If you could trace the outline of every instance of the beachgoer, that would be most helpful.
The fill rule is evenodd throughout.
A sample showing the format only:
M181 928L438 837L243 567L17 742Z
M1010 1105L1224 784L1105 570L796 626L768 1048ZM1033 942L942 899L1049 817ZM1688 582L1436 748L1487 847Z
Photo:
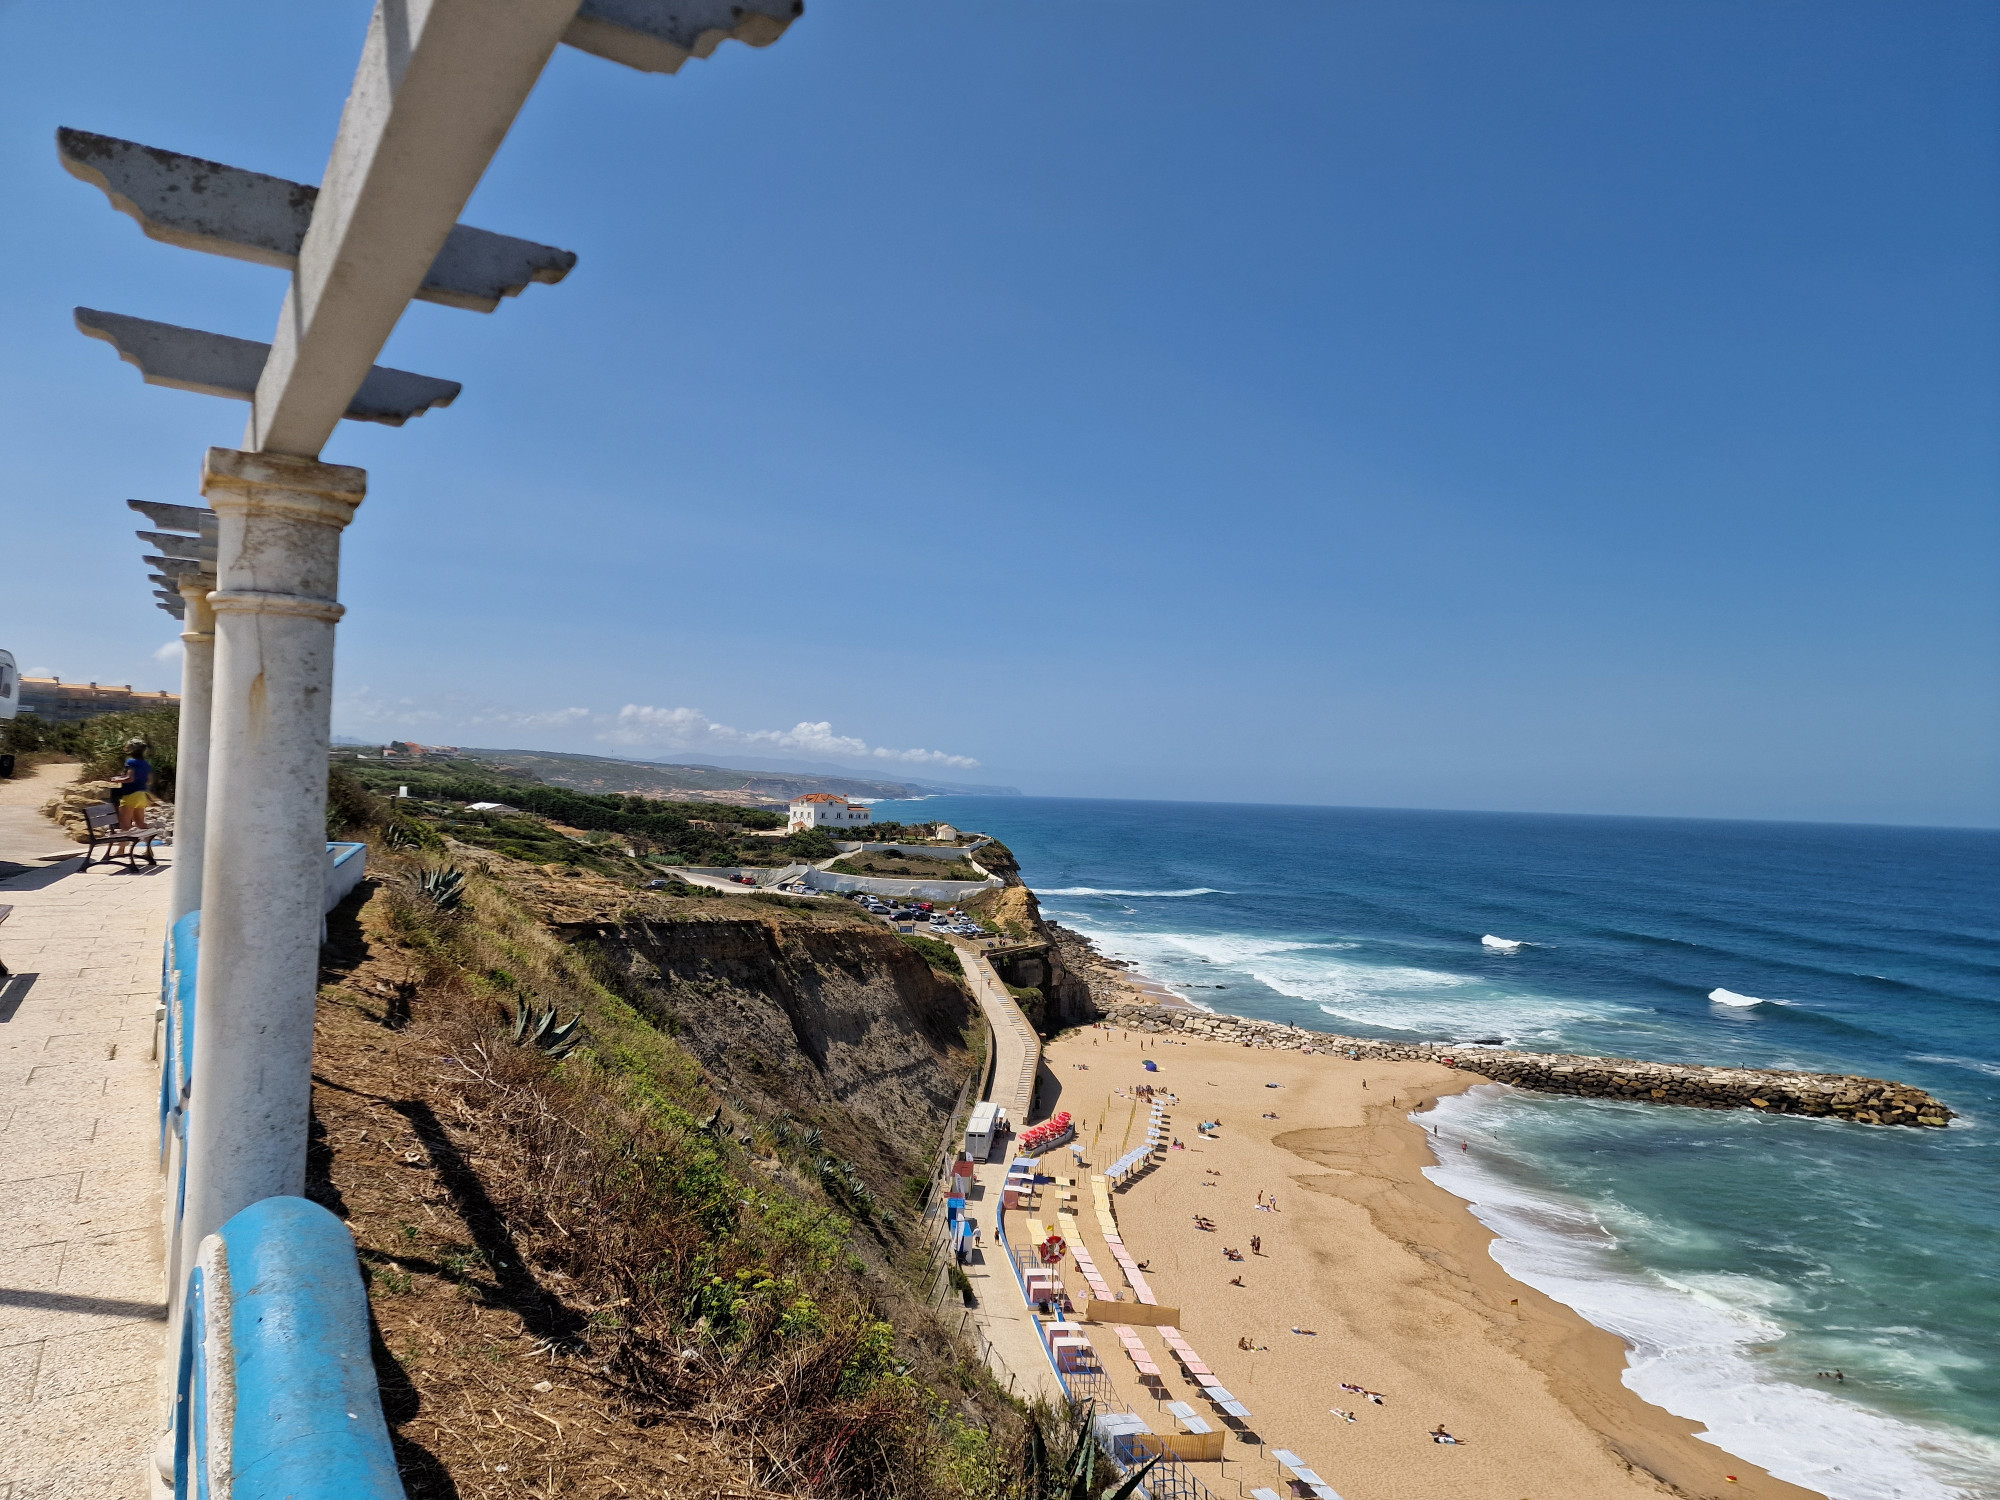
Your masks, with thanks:
M1294 1325L1291 1330L1296 1335L1315 1337L1317 1336L1316 1331L1302 1328Z
M1443 1425L1439 1424L1430 1434L1432 1441L1436 1443L1456 1445L1461 1441L1446 1431Z
M148 746L143 740L135 739L127 742L123 781L110 795L117 812L119 828L127 830L143 827L147 810L153 800L149 790L153 767L146 758Z
M1251 1250L1253 1254L1261 1255L1261 1237L1253 1235L1250 1240Z
M1336 1407L1328 1409L1330 1414L1349 1423L1353 1423L1357 1420L1354 1414L1343 1409Z
M1230 1284L1237 1287L1243 1287L1244 1285L1241 1274L1231 1279Z
M1252 1351L1253 1345L1247 1336L1239 1336L1238 1349L1245 1351Z

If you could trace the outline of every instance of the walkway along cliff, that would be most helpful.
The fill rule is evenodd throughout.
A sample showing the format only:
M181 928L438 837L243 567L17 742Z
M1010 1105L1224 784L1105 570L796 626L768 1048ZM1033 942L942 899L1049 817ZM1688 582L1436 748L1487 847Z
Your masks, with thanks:
M1571 1054L1541 1054L1501 1048L1439 1043L1400 1043L1343 1036L1207 1012L1160 1006L1130 1006L1111 1009L1106 1019L1116 1026L1153 1033L1171 1032L1280 1050L1324 1052L1348 1057L1441 1062L1495 1081L1538 1092L1643 1101L1714 1109L1749 1108L1768 1113L1847 1119L1866 1124L1943 1127L1955 1112L1923 1090L1895 1082L1847 1075L1662 1063Z

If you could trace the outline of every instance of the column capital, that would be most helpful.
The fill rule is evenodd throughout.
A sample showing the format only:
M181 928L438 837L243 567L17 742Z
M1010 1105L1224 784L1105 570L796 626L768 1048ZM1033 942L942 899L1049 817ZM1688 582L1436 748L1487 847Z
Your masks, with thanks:
M273 453L256 453L213 447L205 453L200 491L219 515L280 515L337 529L347 526L366 494L366 471L358 467L326 464L314 460Z
M184 602L185 627L181 634L182 641L194 644L209 644L213 642L213 612L209 603L209 595L217 586L217 579L213 573L186 572L179 575L176 588Z

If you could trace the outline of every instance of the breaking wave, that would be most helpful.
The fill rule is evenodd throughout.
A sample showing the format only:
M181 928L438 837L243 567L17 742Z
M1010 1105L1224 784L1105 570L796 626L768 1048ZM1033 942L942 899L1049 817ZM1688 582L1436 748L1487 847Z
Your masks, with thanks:
M1756 1351L1788 1335L1777 1317L1790 1295L1784 1286L1756 1275L1725 1273L1673 1276L1643 1268L1620 1249L1616 1210L1532 1186L1481 1161L1482 1155L1449 1151L1441 1141L1426 1176L1469 1204L1476 1217L1498 1235L1489 1252L1509 1275L1549 1295L1629 1346L1623 1383L1650 1403L1706 1426L1700 1439L1835 1500L1973 1500L2000 1469L2000 1445L1973 1434L1912 1422L1773 1375L1760 1365ZM1450 1138L1492 1139L1493 1114L1511 1091L1488 1084L1446 1099L1413 1120Z
M1212 888L1194 888L1178 890L1126 890L1085 887L1040 889L1035 893L1039 896L1088 896L1177 898L1232 893Z
M1748 1008L1768 1003L1762 998L1745 996L1722 988L1717 988L1708 993L1707 997L1712 1003L1739 1008Z

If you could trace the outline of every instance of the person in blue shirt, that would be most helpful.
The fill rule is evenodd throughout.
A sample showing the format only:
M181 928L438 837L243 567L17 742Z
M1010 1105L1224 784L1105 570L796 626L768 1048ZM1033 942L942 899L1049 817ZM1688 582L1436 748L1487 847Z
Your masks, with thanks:
M126 744L127 757L124 761L124 781L113 791L112 800L117 811L120 829L136 829L144 826L147 810L153 800L149 790L153 769L146 757L148 746L143 740L133 740Z

